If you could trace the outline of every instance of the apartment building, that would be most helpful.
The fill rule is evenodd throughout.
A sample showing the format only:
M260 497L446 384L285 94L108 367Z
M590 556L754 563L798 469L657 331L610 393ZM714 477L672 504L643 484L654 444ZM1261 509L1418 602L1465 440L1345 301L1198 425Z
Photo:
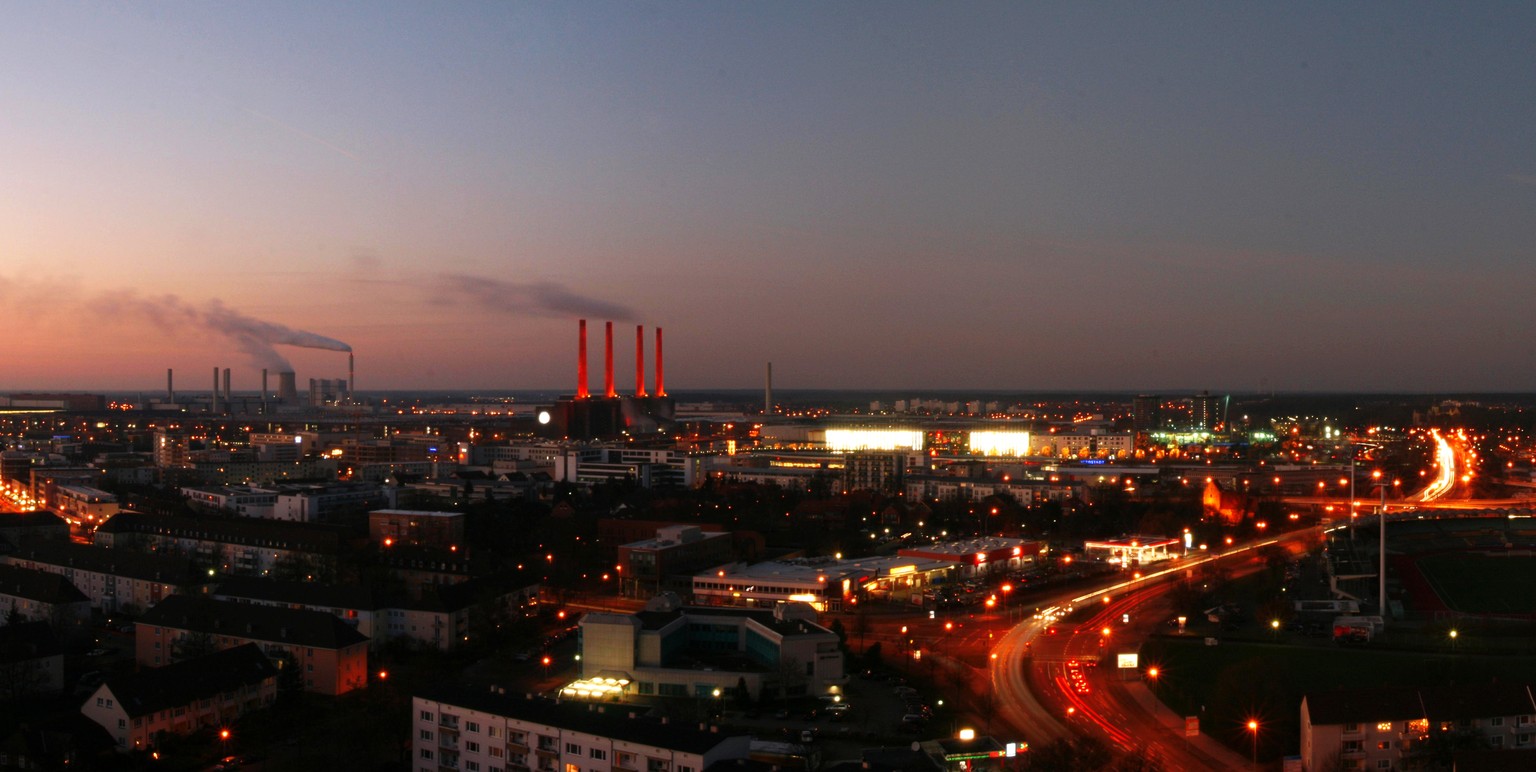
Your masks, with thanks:
M749 758L751 738L722 734L698 726L673 724L641 717L621 705L563 703L492 689L480 692L447 689L413 697L412 766L421 772L439 772L445 768L470 772L702 772L713 764Z

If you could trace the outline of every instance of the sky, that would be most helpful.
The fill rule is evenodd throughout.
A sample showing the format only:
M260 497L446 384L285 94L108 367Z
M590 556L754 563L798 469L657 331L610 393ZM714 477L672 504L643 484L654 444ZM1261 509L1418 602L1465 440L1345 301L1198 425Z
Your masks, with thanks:
M175 367L179 390L208 389L212 366L230 367L237 392L257 389L260 368L290 363L303 380L346 375L345 347L357 354L357 389L574 389L577 318L590 319L592 384L601 388L601 322L615 320L619 386L633 386L634 325L664 326L668 390L759 387L769 361L777 388L1082 390L1536 391L1536 6L1528 3L630 2L270 2L10 3L0 33L0 324L6 330L0 389L157 390Z

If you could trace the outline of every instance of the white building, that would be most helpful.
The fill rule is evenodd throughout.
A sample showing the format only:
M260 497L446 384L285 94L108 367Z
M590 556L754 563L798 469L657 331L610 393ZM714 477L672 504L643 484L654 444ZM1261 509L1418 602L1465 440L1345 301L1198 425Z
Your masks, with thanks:
M698 485L701 461L674 450L620 446L594 446L566 449L555 461L552 476L556 481L571 482L591 485L605 482L630 480L645 488L669 486L690 488Z
M712 699L715 691L732 691L743 681L754 697L770 694L829 694L838 691L845 681L843 657L836 634L814 622L815 612L806 604L782 604L771 611L712 607L682 607L674 595L665 594L652 600L645 611L630 615L590 613L580 621L582 678L588 680L606 677L626 679L634 695Z
M700 772L716 763L748 758L751 738L717 733L688 725L667 725L665 720L646 720L620 704L590 705L554 702L494 689L483 692L444 691L412 698L412 768L424 772L452 769L467 772L508 772L513 769L545 772Z
M182 487L181 492L193 505L212 510L231 511L243 517L271 519L278 495L275 490L252 486L232 485L230 486L216 486Z
M1300 708L1302 768L1308 772L1326 772L1330 770L1402 770L1404 761L1422 750L1430 735L1456 736L1470 747L1484 746L1495 750L1536 750L1536 707L1530 685L1517 681L1435 688L1390 687L1304 695Z

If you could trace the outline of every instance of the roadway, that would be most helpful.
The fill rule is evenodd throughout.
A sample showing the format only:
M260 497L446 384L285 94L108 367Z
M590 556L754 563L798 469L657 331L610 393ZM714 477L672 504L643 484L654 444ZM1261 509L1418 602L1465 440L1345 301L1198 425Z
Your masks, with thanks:
M1085 619L1071 623L1045 618L1029 620L1002 634L992 652L990 682L997 699L996 719L1015 734L1037 745L1078 735L1096 737L1117 750L1157 758L1168 769L1225 770L1248 765L1249 759L1205 735L1185 738L1182 720L1156 701L1136 672L1134 681L1121 681L1111 652L1124 647L1116 643L1144 638L1172 613L1166 595L1172 582L1194 567L1217 561L1232 565L1235 576L1262 568L1256 549L1273 544L1298 552L1322 531L1314 526L1216 554L1179 558L1173 566L1149 571L1137 579L1119 580L1059 601L1060 605L1071 604L1082 615L1084 603L1094 608Z

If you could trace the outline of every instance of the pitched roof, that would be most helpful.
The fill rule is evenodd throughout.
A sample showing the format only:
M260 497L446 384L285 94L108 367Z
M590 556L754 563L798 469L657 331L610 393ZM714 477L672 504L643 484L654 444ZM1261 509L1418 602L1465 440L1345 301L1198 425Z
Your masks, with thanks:
M276 678L278 671L255 644L246 644L159 668L148 668L132 674L109 677L101 688L109 690L130 717L145 716L161 710L181 706L243 686L258 684L268 678Z
M195 584L197 578L190 564L186 559L154 554L147 554L109 547L81 544L65 540L39 539L24 539L14 552L5 557L5 562L14 565L28 561L148 581L176 584Z
M16 597L53 605L76 603L88 603L90 599L63 576L35 569L28 569L10 565L0 564L0 594Z
M352 585L336 585L316 582L286 581L253 577L228 577L221 581L213 595L232 598L339 608L372 610L380 607L375 593L370 587Z
M1391 687L1337 691L1305 695L1304 699L1311 725L1323 725L1421 719L1441 721L1536 713L1531 687L1523 683L1506 682L1429 688Z
M340 549L345 535L341 529L321 524L242 518L191 517L125 512L119 512L97 527L97 531L115 534L130 533L152 534L173 538L197 539L206 541L333 554Z
M325 612L216 600L200 597L173 595L165 598L141 617L138 623L219 635L319 648L339 649L369 641L368 637L334 616Z

